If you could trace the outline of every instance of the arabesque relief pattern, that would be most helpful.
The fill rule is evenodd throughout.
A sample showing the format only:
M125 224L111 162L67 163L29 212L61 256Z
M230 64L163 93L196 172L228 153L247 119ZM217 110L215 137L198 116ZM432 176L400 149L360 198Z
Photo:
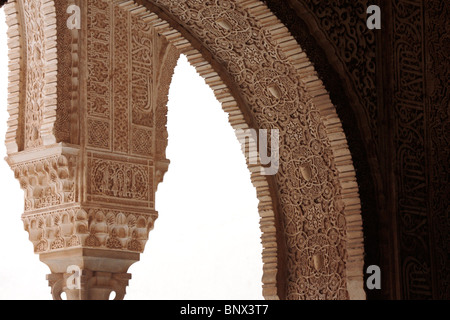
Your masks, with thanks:
M42 144L41 130L44 108L45 67L46 63L46 54L44 28L45 27L42 6L42 1L37 0L23 2L23 8L25 23L27 30L27 77L26 81L27 85L26 96L25 127L25 148L31 148L36 147Z
M79 207L73 207L69 209L51 211L44 214L33 214L25 215L23 219L25 227L29 234L29 239L33 243L35 252L40 253L67 248L78 247L102 248L106 249L125 250L142 253L148 238L148 234L153 228L154 222L157 217L156 213L152 215L111 210L104 210L97 208L90 208L87 212Z
M363 124L369 126L367 131L370 141L378 144L377 138L379 134L379 114L377 90L370 89L376 87L376 33L368 29L366 24L367 18L367 8L371 5L379 5L379 0L362 0L350 2L311 0L313 1L294 0L287 1L302 15L317 24L320 28L313 28L309 20L310 28L328 40L327 52L330 60L334 59L339 60L344 69L338 71L346 74L342 79L350 79L348 85L350 94L355 96L358 103L364 107L357 111L364 113Z
M142 11L131 12L135 6L121 6L109 1L89 0L87 8L88 15L87 60L88 69L87 86L87 147L89 151L87 163L88 177L87 200L94 202L106 202L154 209L154 194L156 186L153 177L157 175L163 175L166 169L161 170L159 163L167 161L165 157L165 148L158 148L162 141L167 141L166 118L166 106L169 87L179 52L161 37L157 37L154 28L139 16ZM161 81L154 81L162 77Z
M23 127L22 132L24 141L19 143L23 149L35 148L44 145L49 145L56 142L53 134L54 120L56 113L56 76L57 72L56 47L56 41L52 38L53 34L49 30L56 29L55 20L55 5L51 2L41 0L21 1L23 16L23 26L25 30L27 47L21 49L26 58L26 78L24 79L26 88L23 97L25 108L23 112Z
M74 31L64 40L72 39L71 59L60 66L66 71L56 78L59 83L68 83L67 77L74 80L69 101L61 100L61 108L70 105L70 111L56 113L56 134L63 150L66 142L81 141L77 160L59 161L65 151L58 150L48 159L49 165L35 165L23 155L10 154L10 165L15 168L25 190L48 181L51 188L36 189L26 196L49 196L48 205L41 207L42 200L33 201L29 211L25 212L23 219L37 253L51 254L74 247L99 248L129 252L142 252L157 215L154 209L154 193L168 166L165 151L167 144L167 95L172 74L180 51L184 52L213 89L226 110L231 110L230 119L235 128L247 128L242 114L236 106L230 90L197 51L176 30L135 1L88 0L82 8L86 39L80 38L81 33ZM358 208L359 204L351 157L346 148L346 140L329 99L306 56L285 29L260 1L179 1L160 0L152 2L168 12L200 40L204 47L222 67L237 89L233 94L241 96L257 129L280 129L280 169L275 179L282 223L281 229L287 250L286 299L349 299L348 277L361 278L361 269L347 273L352 261L359 261L363 251ZM275 236L272 197L265 179L255 174L259 166L250 165L252 180L258 191L263 237L264 282L268 298L276 298L277 249ZM79 117L81 131L77 132L78 123L71 121L71 132L59 131L69 116L77 120L76 104L84 105L87 112ZM25 145L45 152L37 134L33 135L25 136ZM258 11L271 18L272 28L263 26ZM51 17L62 19L61 8L52 6ZM68 34L60 20L54 27L58 34ZM346 198L342 193L345 182L351 196ZM355 244L349 245L350 233L356 234ZM33 59L40 57L39 50L34 50ZM26 101L21 104L31 109L33 104ZM46 109L39 108L47 120ZM85 76L79 78L78 66ZM36 180L29 176L30 172L38 176ZM353 213L349 216L346 211L350 206ZM38 73L45 67L37 64ZM36 127L46 127L38 121ZM86 57L78 65L79 57ZM33 41L27 38L27 47Z
M88 69L87 114L87 139L86 168L80 168L81 154L77 152L65 152L64 147L43 148L40 134L45 110L44 104L46 59L51 55L45 54L42 10L39 0L26 3L25 11L28 21L27 55L31 60L27 61L27 98L23 103L26 107L24 145L42 156L36 157L31 150L25 154L17 153L11 154L8 160L25 194L24 224L37 253L46 252L77 246L106 248L142 252L149 232L158 214L154 211L155 174L154 119L156 98L153 90L167 97L170 82L178 51L171 48L172 60L170 66L172 72L165 72L165 82L160 89L154 89L153 75L154 30L134 15L109 1L91 1L88 11L87 65ZM73 100L77 101L78 96L69 92L69 96L60 100L61 104L57 115L55 131L61 141L70 142L71 131L59 131L75 112L71 108ZM78 55L65 55L62 65L64 71L57 76L63 86L79 76L70 72L78 62ZM65 23L53 24L63 42L77 39L79 35L67 29L64 15L58 15ZM95 207L104 204L112 204L117 210L107 210L103 219L101 213L93 213L91 206ZM79 182L79 174L85 175L89 185L82 191ZM158 54L166 54L168 44L158 42ZM111 36L118 45L121 52L111 50ZM103 231L98 230L101 220L107 221L108 225ZM64 7L56 6L52 17L57 17L56 11L61 12ZM127 225L127 231L118 231L117 225ZM81 198L87 200L88 205L80 205ZM166 136L165 125L158 130ZM164 171L158 167L158 174L163 175ZM159 161L166 161L165 157L159 156ZM142 210L134 213L131 207ZM168 98L159 98L165 104ZM129 41L132 49L127 52ZM75 40L73 48L79 48ZM18 4L11 2L10 7ZM160 65L160 74L164 65ZM128 92L134 92L130 98Z
M160 66L154 67L154 60L159 58L160 53L166 51L167 44L163 45L154 38L154 30L141 19L118 6L114 6L109 2L91 0L88 4L89 29L88 40L88 96L87 100L88 108L88 147L95 149L103 149L114 153L131 155L139 157L153 157L155 153L155 114L157 108L165 102L163 97L167 97L168 86L165 82L170 82L172 72L167 72L168 78L164 80L165 92L158 92L160 83L153 80L161 73ZM163 134L165 127L163 123L163 128L159 130L159 134ZM173 70L174 66L172 63L168 70ZM175 57L180 53L176 52Z
M321 77L328 77L327 63L342 77L342 86L326 88L349 98L341 100L341 110L351 104L360 127L346 132L350 137L361 133L375 180L375 192L360 180L366 194L377 194L375 201L364 201L365 217L374 229L386 223L375 236L365 230L369 245L368 264L380 254L384 274L382 296L390 298L444 298L449 296L447 198L448 128L448 69L447 46L446 19L449 9L447 1L386 1L382 3L383 31L376 33L365 29L365 8L370 4L381 4L379 0L354 2L308 0L264 1L273 9L279 5L287 6L292 20L285 25L293 32L300 19L307 25L307 37L315 38L317 46L306 46L308 57L315 55L319 47L327 54L326 59L317 60L314 68L304 60L300 69L304 80L312 69L319 68ZM85 4L84 0L32 0L28 1L10 0L4 7L7 19L10 66L8 108L10 115L6 137L6 144L9 155L59 142L80 143L85 132L91 132L85 143L100 153L113 151L114 117L111 105L99 103L91 106L99 111L88 120L76 113L80 104L78 83L87 86L78 70L79 50L86 39L65 27L67 4ZM233 79L254 74L245 69L228 68L228 62L224 61L220 76L204 61L221 51L246 52L249 64L265 63L253 54L251 47L235 48L224 41L236 25L246 26L231 9L237 4L269 30L286 53L297 45L285 39L286 31L257 0L217 1L165 1L135 0L139 4L156 9L181 23L171 26L195 30L191 35L200 42L214 40L204 34L217 32L202 29L203 23L198 19L201 6L232 5L228 13L211 22L223 28L220 45L226 50L214 48L214 43L196 52L170 29L161 33L180 48L184 47L191 62L204 77L229 113L233 126L245 126L245 121L230 94L231 89L218 78L226 78L227 70L234 70ZM57 210L59 199L65 199L65 183L72 183L72 176L62 184L52 180L68 168L48 164L61 157L64 152L55 152L45 157L9 157L10 164L16 168L28 198L27 215L42 214ZM133 123L147 128L142 131L131 129L131 140L140 141L136 146L125 146L134 155L144 156L156 147L156 159L164 160L156 164L155 180L160 182L167 167L164 152L167 143L165 97L158 94L155 119L145 116ZM272 283L276 269L277 248L273 241L274 232L271 202L264 179L255 175L255 168L250 167L260 201L261 225L263 230L265 281ZM360 204L348 201L347 185L353 183L350 171L341 170L340 160L352 158L334 150L336 165L343 188L348 244L347 277L349 264L359 259L363 252L353 253L351 235L363 231L354 223L356 215L348 216L349 209L357 211ZM335 147L340 133L334 133L336 118L324 116L320 102L314 101L324 119L331 146ZM282 87L270 85L268 74L257 74L262 92L265 84L273 99L282 96ZM88 272L84 277L94 284L99 279L109 282L128 278ZM59 274L49 278L56 298L60 295L66 275ZM309 170L303 160L299 175L309 177ZM111 12L96 23L100 32L103 22L113 18ZM169 48L168 61L176 60L178 52ZM316 81L305 80L307 89L316 88ZM128 7L133 1L114 1L123 8ZM84 190L75 190L77 202L84 196ZM110 46L103 53L113 59L113 52ZM111 32L105 31L105 43L111 40ZM140 117L133 111L128 117L134 121ZM154 144L144 144L153 133ZM150 14L145 17L146 23L155 20ZM321 226L313 218L307 224ZM52 187L44 191L47 181L51 181ZM39 94L45 79L45 94ZM134 7L138 12L146 15L142 8ZM303 131L293 127L299 137ZM387 146L385 141L393 141L394 146ZM362 174L362 180L373 179ZM111 68L107 77L115 73ZM77 130L85 125L86 131ZM49 197L40 199L47 192ZM84 162L83 155L77 161ZM280 19L284 13L277 12ZM29 72L30 65L36 68ZM36 69L45 66L45 71ZM315 258L319 266L321 259ZM0 0L0 6L7 2ZM263 116L258 121L266 121Z
M79 80L80 38L79 30L75 29L69 29L67 26L67 16L68 18L67 8L71 5L78 5L80 0L60 0L55 3L55 8L57 32L58 73L57 76L57 102L56 119L53 131L56 141L77 144L79 144L79 119L80 115L79 106Z
M12 165L12 169L14 170L15 178L19 180L21 187L25 193L25 212L71 203L75 202L75 168L77 161L77 156L54 155L54 156L42 159L21 163L17 165Z

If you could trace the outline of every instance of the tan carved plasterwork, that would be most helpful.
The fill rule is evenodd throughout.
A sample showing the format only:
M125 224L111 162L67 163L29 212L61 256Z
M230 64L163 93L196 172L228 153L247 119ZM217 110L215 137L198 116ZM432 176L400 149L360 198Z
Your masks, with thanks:
M10 154L6 160L14 172L15 177L19 182L21 187L24 191L25 201L24 209L26 214L45 211L72 204L79 200L78 193L79 188L78 179L79 148L73 147L62 144L58 144L53 146L26 151L20 153Z
M55 155L47 158L21 163L17 165L12 165L15 174L15 178L19 180L21 187L25 193L25 212L29 211L51 207L75 202L75 169L77 158L74 156Z
M21 9L19 3L15 0L11 0L4 6L4 10L8 27L8 46L9 50L8 55L9 62L8 91L8 112L10 117L8 123L8 127L5 138L6 149L8 154L17 152L23 149L23 144L24 140L23 135L23 103L26 89L25 85L26 83L23 78L24 66L26 63L26 48L21 40L24 33L23 28L23 22L20 15Z
M36 147L42 144L41 132L40 131L43 118L44 106L45 66L46 54L44 30L44 20L42 7L42 1L38 0L28 1L23 2L27 40L27 80L25 123L25 147L28 148Z
M145 21L141 10L137 10L134 4L120 5L109 1L89 0L87 8L87 72L87 139L88 147L93 150L102 150L117 154L124 154L137 157L152 158L157 154L165 153L161 149L167 139L165 124L161 119L166 116L165 112L161 113L160 110L166 107L170 81L180 52L161 37L157 37L155 29ZM165 157L155 156L162 161L166 161ZM159 118L155 125L155 116Z
M56 113L56 76L57 72L56 41L52 38L54 30L56 30L55 5L42 0L20 1L22 8L25 32L26 54L26 85L25 98L22 102L24 106L23 120L24 126L23 130L24 146L25 149L38 147L42 145L48 145L56 142L53 130Z
M10 64L8 109L10 116L9 127L6 142L8 154L43 145L51 145L57 142L72 142L78 139L72 135L77 134L78 121L76 116L78 97L78 30L68 30L67 25L67 15L66 8L76 0L62 0L55 3L51 1L15 1L9 1L5 7L9 29L9 52Z
M155 159L158 161L166 161L166 150L168 142L167 121L167 114L168 110L167 108L169 88L174 70L177 64L180 53L175 47L171 46L170 45L164 56L163 63L164 69L160 69L157 75L158 91L155 113Z
M129 163L122 161L113 160L90 157L88 161L88 194L94 198L95 196L102 197L109 197L117 199L127 199L148 202L153 200L152 176L153 169L151 166L141 163Z
M88 248L97 248L129 251L143 253L148 237L149 233L152 229L157 216L156 212L148 214L136 213L94 208L86 208L82 209L77 206L66 209L58 210L47 212L43 214L27 214L23 216L23 220L25 229L29 234L29 239L33 243L35 252L40 253L49 252L57 250L79 247Z
M280 170L274 178L261 175L261 164L249 164L252 181L257 190L261 220L264 265L263 288L266 299L277 299L281 293L286 299L333 299L362 298L362 240L359 199L353 168L345 137L334 107L306 55L283 26L261 1L240 1L116 1L90 0L82 7L86 15L86 47L80 55L85 57L85 94L79 103L86 106L86 113L80 118L85 130L81 132L82 154L79 158L80 173L75 185L79 186L78 201L85 201L79 208L84 211L88 223L82 237L65 239L60 228L66 208L59 208L33 213L40 217L26 225L33 231L36 251L47 254L60 250L69 244L112 250L135 252L143 250L143 228L133 227L133 215L138 226L139 219L132 211L144 212L154 217L154 192L168 166L164 151L167 144L166 117L167 92L173 68L181 50L214 91L235 129L278 129L280 133ZM49 65L37 59L39 50L31 49L34 55L26 61L35 64L37 76ZM46 181L54 176L50 171L37 166L34 171ZM48 128L52 126L33 124L38 117L24 127L30 138L34 127ZM172 26L141 5L169 16ZM44 136L36 135L29 146L36 147L45 142ZM66 190L67 183L56 183L56 190ZM93 213L88 210L99 207L112 208ZM47 110L45 106L37 105L38 113ZM52 121L56 117L44 116L42 121ZM58 204L76 206L69 201ZM284 255L287 263L279 263ZM54 57L46 50L46 57Z

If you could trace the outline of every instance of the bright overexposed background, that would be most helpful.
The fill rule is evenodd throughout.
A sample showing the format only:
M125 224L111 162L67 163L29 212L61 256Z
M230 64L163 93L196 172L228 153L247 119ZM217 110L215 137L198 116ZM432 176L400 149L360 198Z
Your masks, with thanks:
M182 55L175 71L169 97L169 112L168 119L169 141L167 156L171 161L170 168L156 194L156 210L160 213L140 261L128 269L132 276L127 292L127 299L262 299L262 254L256 192L250 181L250 175L238 142L224 112L209 87ZM33 247L20 219L23 210L23 192L4 159L6 155L4 143L8 115L7 110L8 63L5 16L2 8L0 14L0 240L0 299L50 299L50 289L44 276L50 271L33 252Z

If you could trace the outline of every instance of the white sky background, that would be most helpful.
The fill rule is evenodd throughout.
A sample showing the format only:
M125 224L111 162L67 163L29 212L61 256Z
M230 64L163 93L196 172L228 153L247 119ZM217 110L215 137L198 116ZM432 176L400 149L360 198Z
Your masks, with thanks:
M238 142L225 114L209 88L183 55L176 69L170 92L168 121L169 141L167 156L171 161L170 168L156 194L156 209L159 215L141 259L128 270L132 275L125 299L262 299L262 254L256 192L250 181L250 175ZM0 12L0 213L0 299L52 299L45 275L50 271L34 252L20 218L23 211L23 192L5 160L6 153L4 142L8 116L7 107L8 66L5 16L2 8Z

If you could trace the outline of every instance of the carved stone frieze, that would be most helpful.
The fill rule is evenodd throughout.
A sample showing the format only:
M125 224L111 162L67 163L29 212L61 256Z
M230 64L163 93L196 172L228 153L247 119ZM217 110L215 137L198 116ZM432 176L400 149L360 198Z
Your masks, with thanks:
M76 206L67 209L37 214L26 214L23 216L24 228L29 234L29 239L33 243L36 253L48 252L76 247L111 249L143 253L149 233L152 229L157 216L156 212L144 214L91 208L83 208Z
M144 161L139 162L123 161L109 159L105 159L100 157L89 157L87 166L88 170L88 200L103 199L109 198L133 200L147 202L147 203L154 200L152 184L153 178L153 167Z
M87 146L89 150L99 150L117 155L126 155L136 159L143 158L166 162L165 149L167 145L166 110L170 82L180 52L162 37L158 36L153 26L145 21L146 15L142 10L135 10L137 5L131 4L120 6L110 1L96 0L89 0L87 8L87 27L89 31L87 38L87 107ZM140 191L127 190L128 195L122 194L122 191L117 191L118 197L149 201L149 198ZM100 187L93 186L92 194L115 197L114 191L101 192ZM139 183L139 179L149 184L148 176L144 177L137 171L137 180L132 177L133 183ZM145 175L152 175L146 168ZM89 160L94 166L98 162ZM159 172L161 177L165 172Z
M15 177L20 183L21 188L24 190L25 200L25 212L31 212L74 203L77 199L77 188L76 184L77 178L78 154L78 150L58 144L57 146L49 149L42 149L38 151L19 154L10 155L7 160L14 173Z

